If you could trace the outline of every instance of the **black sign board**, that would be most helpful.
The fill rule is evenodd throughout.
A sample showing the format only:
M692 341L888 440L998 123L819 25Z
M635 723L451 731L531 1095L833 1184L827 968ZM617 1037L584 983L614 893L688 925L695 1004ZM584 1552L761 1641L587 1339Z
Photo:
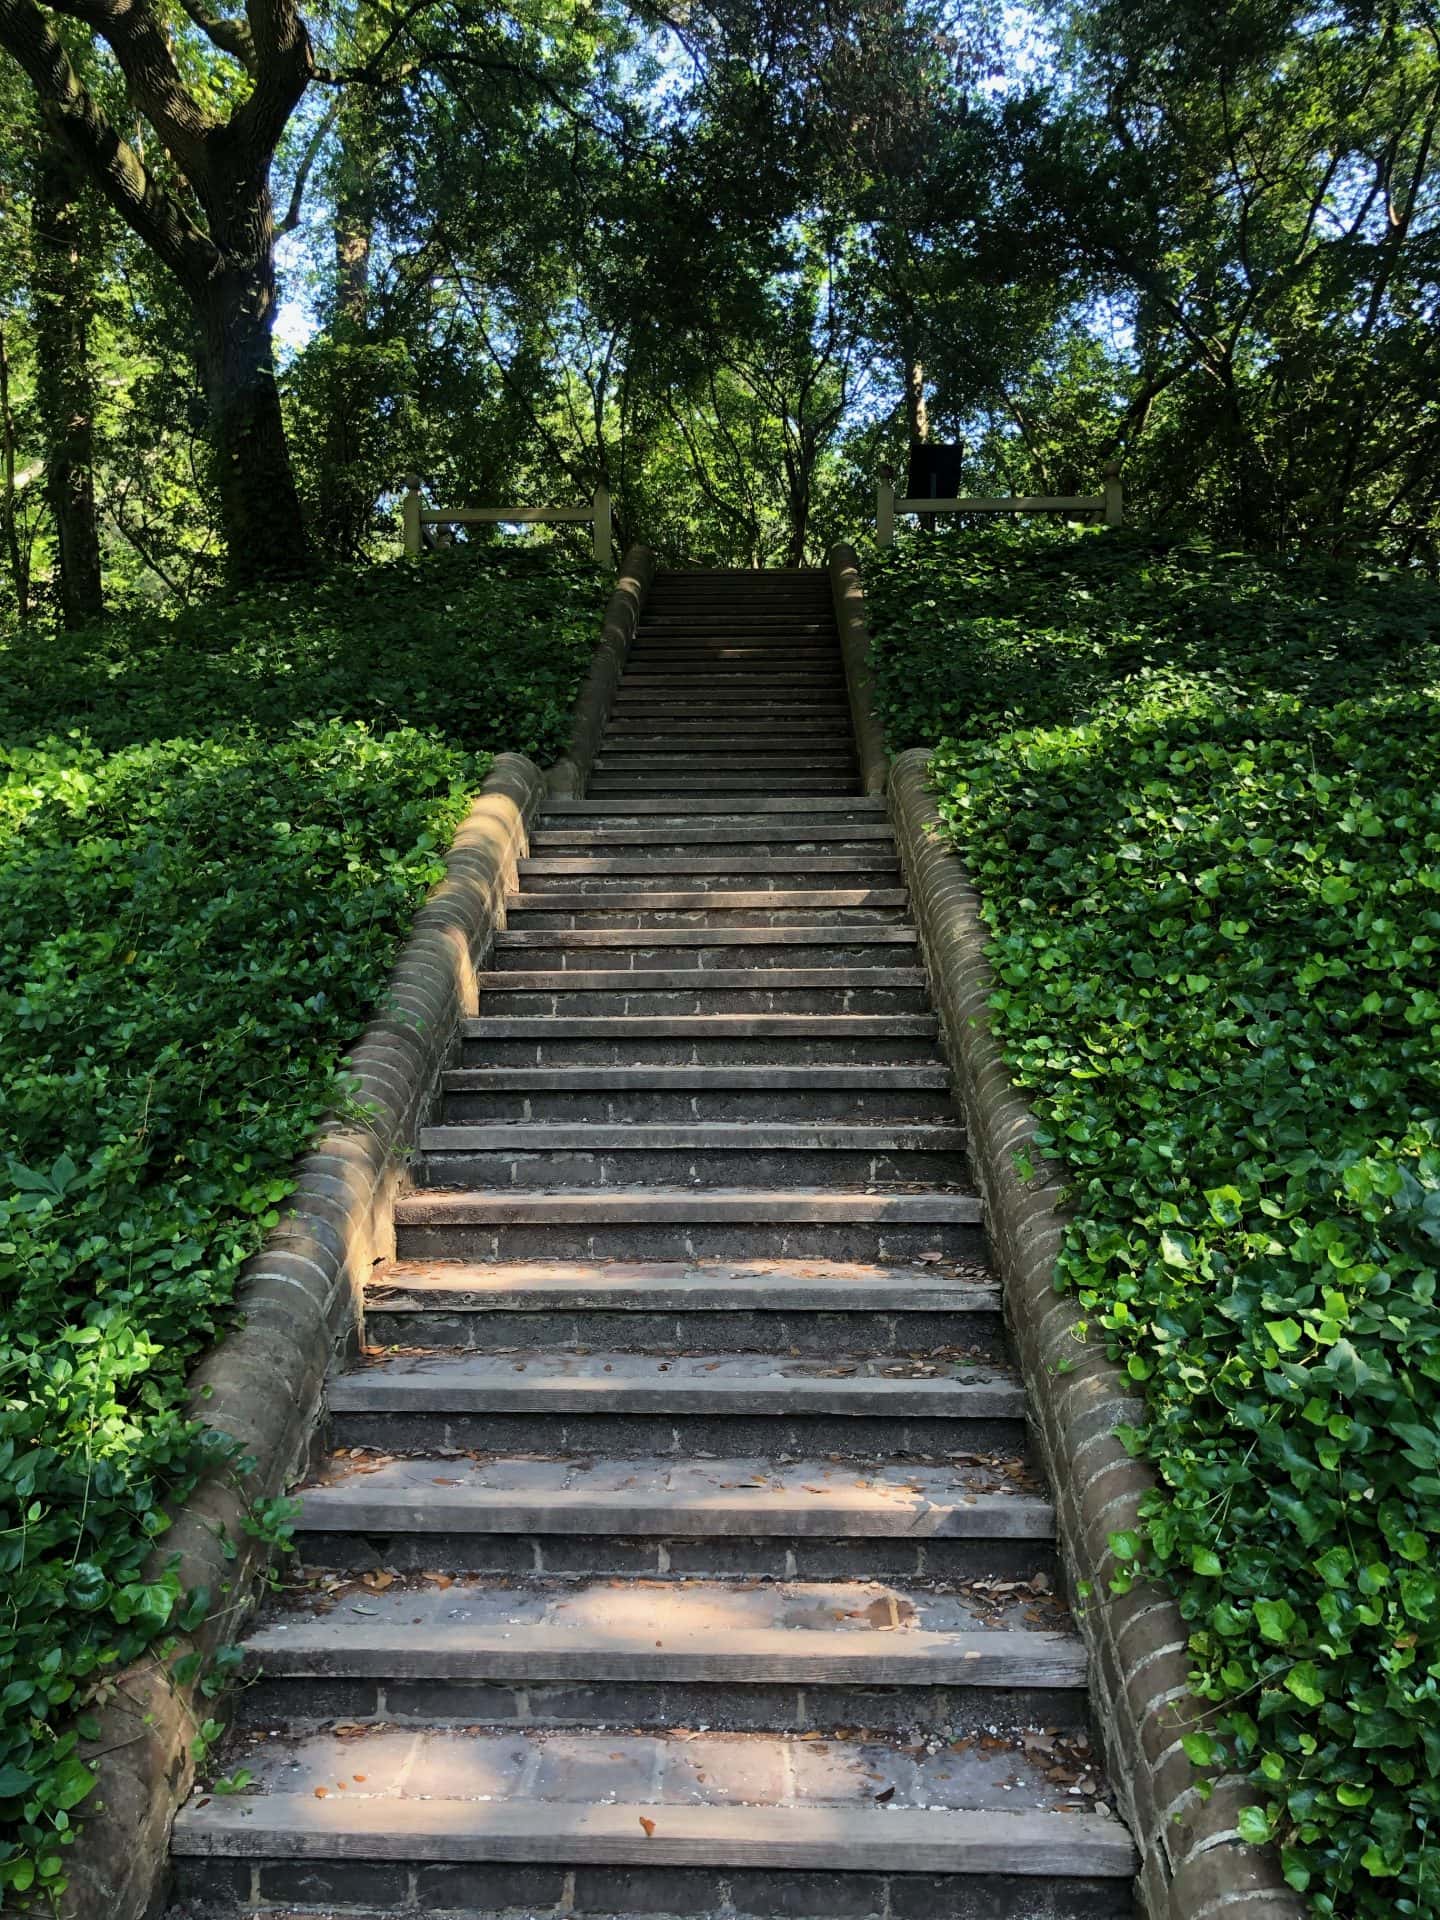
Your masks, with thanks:
M923 442L910 445L906 497L924 499L958 498L960 490L963 443Z

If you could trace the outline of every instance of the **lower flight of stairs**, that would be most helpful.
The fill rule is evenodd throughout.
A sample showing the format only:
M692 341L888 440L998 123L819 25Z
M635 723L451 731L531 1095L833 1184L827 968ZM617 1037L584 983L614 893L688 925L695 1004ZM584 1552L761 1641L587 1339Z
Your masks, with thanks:
M1008 1361L997 1292L884 807L860 795L833 618L821 573L660 575L620 686L586 799L552 802L537 826L481 996L398 1212L398 1257L368 1288L364 1357L328 1388L328 1458L303 1493L296 1567L249 1637L235 1733L174 1829L175 1913L877 1916L887 1920L1115 1920L1130 1913L1134 1855L1087 1738L1086 1662L1057 1590L1053 1506L1026 1461L1023 1388Z

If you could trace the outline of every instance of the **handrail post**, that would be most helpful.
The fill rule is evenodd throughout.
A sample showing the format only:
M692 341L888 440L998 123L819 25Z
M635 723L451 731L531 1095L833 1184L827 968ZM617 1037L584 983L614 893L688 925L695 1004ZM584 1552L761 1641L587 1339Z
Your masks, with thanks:
M602 483L596 486L593 497L593 552L596 563L607 570L612 564L612 521L611 498L608 488Z
M1103 472L1104 523L1108 526L1120 526L1123 522L1123 496L1119 461L1112 460L1105 463Z
M877 489L876 526L876 542L882 548L892 547L894 541L896 495L892 468L881 468Z
M407 479L407 488L402 505L402 528L404 552L410 556L419 556L422 550L422 526L420 516L423 502L418 477L412 476Z

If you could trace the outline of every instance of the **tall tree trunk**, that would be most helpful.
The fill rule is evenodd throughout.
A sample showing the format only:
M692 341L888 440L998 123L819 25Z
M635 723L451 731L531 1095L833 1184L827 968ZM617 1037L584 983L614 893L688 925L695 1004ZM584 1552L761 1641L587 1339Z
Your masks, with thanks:
M104 616L104 602L93 466L94 385L90 355L90 330L94 290L93 262L88 256L80 172L72 155L48 126L42 126L34 205L35 264L33 277L37 395L45 435L46 490L57 533L60 614L63 626L72 630Z
M924 368L918 359L907 355L904 373L905 401L911 444L928 443L930 436L930 425L925 395Z
M18 522L18 493L16 469L16 437L10 390L10 362L4 330L0 324L0 525L3 529L18 617L23 623L29 616L29 555L20 540Z
M262 192L263 204L246 209L251 224L264 229L263 245L225 247L225 266L196 302L200 331L200 364L208 400L218 489L232 581L244 587L265 579L299 576L311 568L311 556L286 440L272 350L276 289L268 192Z

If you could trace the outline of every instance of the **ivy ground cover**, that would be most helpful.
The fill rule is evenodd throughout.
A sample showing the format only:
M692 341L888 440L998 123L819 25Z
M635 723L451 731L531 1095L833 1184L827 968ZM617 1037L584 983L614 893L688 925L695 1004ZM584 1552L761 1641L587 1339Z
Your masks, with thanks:
M443 849L498 748L554 757L598 633L599 577L520 553L486 564L460 554L192 610L173 620L129 618L75 637L33 631L0 644L0 1590L0 1906L33 1904L64 1879L63 1851L93 1780L80 1755L87 1713L119 1670L205 1602L145 1573L169 1503L183 1496L203 1465L201 1436L182 1416L187 1369L224 1325L237 1274L290 1190L290 1165L333 1098L335 1067L378 996L414 908L440 874Z
M1056 1281L1079 1294L1091 1338L1106 1342L1145 1393L1146 1421L1126 1442L1155 1465L1161 1489L1138 1534L1116 1536L1120 1557L1169 1583L1190 1627L1196 1689L1214 1706L1214 1730L1186 1741L1193 1759L1251 1779L1246 1836L1279 1841L1287 1876L1319 1916L1440 1914L1440 741L1440 593L1426 584L1319 565L1292 567L1098 531L921 538L878 564L869 580L881 699L893 746L933 745L931 769L946 827L983 892L997 979L994 1012L1011 1069L1070 1176L1073 1214Z

